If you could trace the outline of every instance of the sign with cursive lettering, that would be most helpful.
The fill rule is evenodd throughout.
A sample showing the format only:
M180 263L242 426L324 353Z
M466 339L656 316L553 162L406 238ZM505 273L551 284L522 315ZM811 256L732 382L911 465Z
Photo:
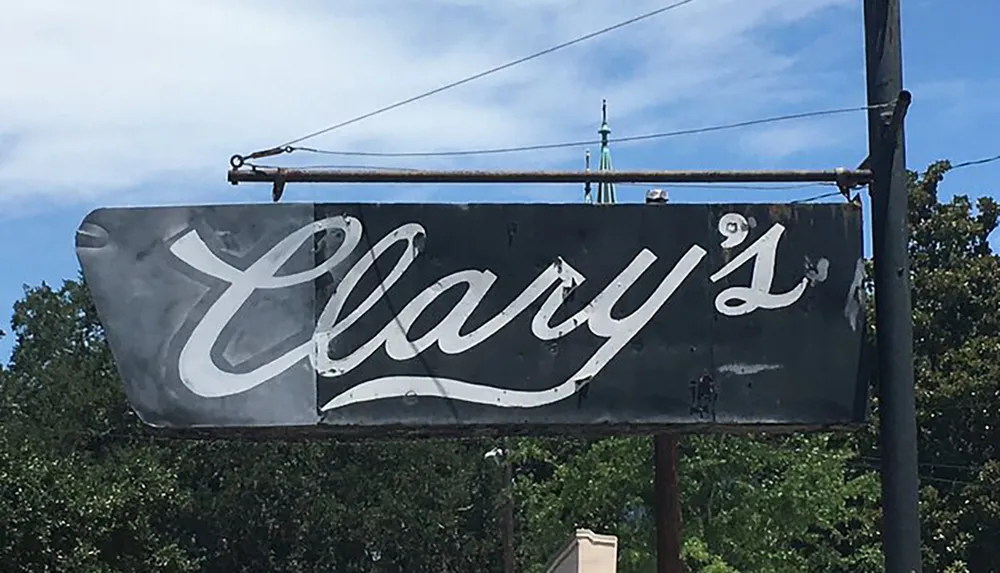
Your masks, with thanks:
M861 210L851 205L671 205L431 204L276 204L96 210L87 217L77 233L77 252L132 406L148 425L173 428L257 428L294 426L371 435L489 430L508 432L592 431L610 433L679 426L703 431L762 425L771 429L848 426L866 421L867 382L862 367L864 321Z

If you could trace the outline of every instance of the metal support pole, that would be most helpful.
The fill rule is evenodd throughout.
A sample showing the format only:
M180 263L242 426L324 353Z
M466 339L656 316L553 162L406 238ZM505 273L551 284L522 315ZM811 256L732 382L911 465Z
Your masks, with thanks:
M879 405L884 553L887 573L919 573L922 569L918 492L917 439L913 366L912 317L908 244L908 194L902 114L909 99L902 89L902 65L899 0L864 0L865 43L868 103L888 102L900 96L894 116L899 118L897 126L888 127L897 121L878 110L869 111L869 158L874 179L871 184L876 319L879 375Z
M678 480L678 437L670 434L659 434L654 436L654 487L655 497L657 573L683 573L684 567L681 557L682 527L681 501ZM646 192L645 203L651 205L668 203L668 193L661 189L653 189Z
M509 439L504 439L501 447L494 448L485 454L485 459L490 459L499 466L501 485L495 508L500 512L500 530L499 535L502 549L503 567L503 573L514 573L515 565L514 538L515 533L514 518L513 470L510 458Z
M728 171L711 170L703 171L452 171L408 170L293 169L274 168L253 168L249 169L233 169L228 172L228 181L233 184L248 182L315 183L449 183L574 183L599 182L622 183L763 183L767 182L808 183L834 183L847 187L868 184L872 177L871 171L850 169L818 170Z
M514 573L515 567L514 537L515 535L514 514L513 470L510 455L510 441L505 439L502 446L503 450L500 460L502 466L503 492L502 526L503 562L503 573Z
M669 434L654 435L654 482L656 506L656 529L657 573L682 573L684 569L681 557L682 521L680 495L678 481L678 462L677 437Z

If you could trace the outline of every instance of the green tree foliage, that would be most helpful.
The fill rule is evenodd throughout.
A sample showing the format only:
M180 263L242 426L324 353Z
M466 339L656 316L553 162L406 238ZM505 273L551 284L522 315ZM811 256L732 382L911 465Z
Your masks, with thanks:
M392 443L174 441L157 437L141 425L127 403L87 291L80 281L68 281L58 290L45 285L27 290L24 299L16 304L12 322L16 345L9 367L0 371L0 571L121 572L144 571L243 571L450 572L487 571L500 562L496 500L502 486L496 466L485 462L482 454L494 445L483 441Z
M966 195L956 195L946 202L941 200L939 187L950 166L949 162L937 162L920 175L911 174L910 214L914 315L915 370L917 382L919 452L924 489L924 539L928 563L939 571L1000 571L1000 485L997 468L1000 453L1000 259L990 246L990 238L998 224L998 205L992 198L982 196L974 204Z
M104 437L135 433L141 428L135 416L123 399L123 392L95 310L81 281L68 281L58 291L45 284L25 291L25 297L15 304L12 322L15 344L7 374L7 381L0 390L5 425L8 432L22 432L22 437L45 441L46 447L62 452L93 451L101 448Z
M705 572L878 571L881 561L877 541L877 481L871 472L855 473L849 465L853 454L828 435L811 436L689 436L681 439L681 488L684 511L685 553L691 570ZM522 444L529 457L552 464L552 478L541 482L523 478L519 484L519 496L528 507L528 529L536 533L521 547L531 571L542 571L546 556L553 554L576 526L618 535L622 573L650 572L654 562L651 438L616 438L593 442L582 451L561 460L536 443Z
M101 463L76 454L54 456L23 444L12 443L6 436L0 436L0 571L83 571L92 572L150 571L199 572L198 559L182 547L183 533L176 527L191 510L189 494L178 487L175 469L143 450L123 449Z
M101 327L82 280L54 288L44 285L29 289L15 307L12 323L15 348L9 367L0 367L0 571L120 572L145 571L184 572L233 571L446 572L499 571L502 560L498 503L504 486L500 469L482 457L495 443L483 440L395 443L174 441L160 438L141 425L127 405ZM942 202L938 188L950 166L945 161L911 177L910 217L925 572L1000 571L1000 360L1000 261L988 242L999 221L995 202L958 196ZM740 436L687 436L681 439L681 483L685 523L684 557L692 573L817 571L867 572L880 570L877 425L852 435ZM648 437L597 439L519 439L513 445L519 571L539 572L577 526L618 535L621 572L646 573L653 569L652 443Z

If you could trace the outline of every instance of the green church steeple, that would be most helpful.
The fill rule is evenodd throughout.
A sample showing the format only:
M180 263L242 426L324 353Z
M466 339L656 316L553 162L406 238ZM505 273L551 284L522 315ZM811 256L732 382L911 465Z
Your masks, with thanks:
M607 101L602 99L602 122L598 132L601 137L601 144L598 166L598 172L613 171L609 142L610 130L607 118ZM584 184L584 203L611 204L616 203L615 187L613 183L603 182L598 182L596 201L592 193L592 185L589 181ZM585 171L590 174L591 166L591 157L590 150L585 151Z
M606 100L602 100L602 121L601 126L598 132L601 137L601 145L598 169L598 172L605 172L613 170L609 141L609 137L611 132L607 118L607 104ZM615 187L613 183L607 182L598 182L596 202L599 204L609 204L616 203Z

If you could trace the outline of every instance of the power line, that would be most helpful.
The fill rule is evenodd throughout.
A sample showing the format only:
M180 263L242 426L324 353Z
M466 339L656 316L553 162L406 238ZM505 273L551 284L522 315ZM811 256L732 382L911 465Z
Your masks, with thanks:
M1000 154L988 157L974 160L968 160L951 165L950 170L959 169L963 168L988 164L1000 161ZM791 202L794 203L807 202L835 195L835 193L827 193L829 194L817 195L818 196ZM830 185L825 183L816 183L799 186L800 187L804 187L814 185ZM790 186L787 188L791 188L795 186Z
M837 196L841 197L845 194L839 190L836 191L828 192L821 194L797 200L790 201L790 204L798 204L807 203L821 199L826 198Z
M985 467L986 461L979 465L959 464L955 464L935 462L920 462L917 466L934 469L952 469L973 472L979 472ZM872 456L858 456L857 460L874 463L881 463L881 458Z
M988 483L939 477L934 475L927 475L920 472L919 479L923 482L931 482L988 489L992 489L994 486ZM982 470L985 465L979 467L948 464L930 463L918 463L918 468L925 468L932 471L940 469L951 470L960 470L972 473L976 473ZM862 468L880 471L879 458L874 458L861 456L855 459L847 461Z
M1000 160L1000 155L996 155L989 157L975 160L971 160L955 164L951 166L952 170L966 167L986 164L995 162Z
M336 164L329 165L311 165L296 167L294 169L304 169L359 170L382 171L391 171L418 172L422 170L418 168L391 166L363 165ZM288 166L280 166L248 162L244 164L252 169L269 169L273 170L288 169Z
M702 189L760 191L783 191L817 187L832 187L836 184L820 182L789 185L765 185L711 184L687 183L670 184L669 187L673 189L697 188ZM842 197L844 192L836 190L796 200L790 201L789 204L795 204L806 203L825 198L836 197ZM625 187L651 187L650 185L626 183L617 185Z
M599 30L501 65L489 69L392 104L325 128L292 140L278 147L283 148L347 126L437 94L510 68L583 42L683 6L695 0L681 0Z
M820 182L813 182L811 183L779 185L727 184L695 183L673 183L668 186L672 188L697 188L723 190L747 190L770 191L796 190L800 189L824 186L830 186L835 184ZM638 187L649 188L651 184L627 183L616 183L617 186L626 187Z
M389 158L420 157L447 157L481 155L500 154L588 146L601 144L600 140L580 140L565 142L505 147L442 151L392 152L378 152L331 150L308 147L299 147L287 146L289 151L302 151L319 154L346 157L385 157ZM892 104L876 104L878 105L837 108L774 116L723 124L609 139L609 143L624 143L722 131L772 123L865 111L887 107Z

